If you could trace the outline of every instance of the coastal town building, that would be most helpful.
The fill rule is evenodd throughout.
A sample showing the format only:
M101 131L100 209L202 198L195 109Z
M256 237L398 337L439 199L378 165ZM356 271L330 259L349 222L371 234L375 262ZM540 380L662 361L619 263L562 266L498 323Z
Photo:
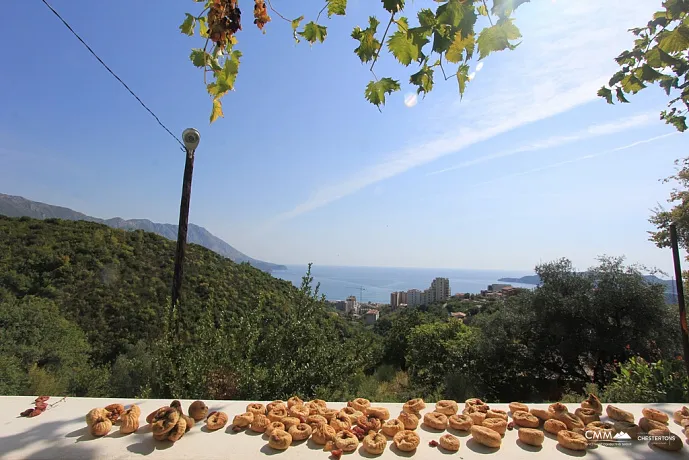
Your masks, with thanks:
M356 296L348 296L345 302L345 308L344 310L345 314L359 314L359 302L357 301Z
M379 311L376 309L369 309L364 315L364 322L366 325L370 325L375 324L375 323L379 318Z
M407 291L407 302L408 306L412 307L421 305L421 291L417 289L411 289Z

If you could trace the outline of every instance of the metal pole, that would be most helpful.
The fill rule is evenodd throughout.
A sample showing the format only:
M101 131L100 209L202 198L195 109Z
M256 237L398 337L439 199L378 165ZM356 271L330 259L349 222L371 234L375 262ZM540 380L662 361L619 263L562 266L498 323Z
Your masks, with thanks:
M688 377L689 375L689 333L687 325L683 286L679 249L676 225L673 222L670 226L670 237L673 254L675 274L675 278L677 289L677 294L679 310L683 349L684 354L683 358L687 372Z
M183 264L187 240L188 220L191 192L195 150L186 149L186 160L184 172L180 210L178 229L178 234L176 250L172 292L172 312L174 312L178 305L183 275ZM177 322L177 328L179 328L179 319Z

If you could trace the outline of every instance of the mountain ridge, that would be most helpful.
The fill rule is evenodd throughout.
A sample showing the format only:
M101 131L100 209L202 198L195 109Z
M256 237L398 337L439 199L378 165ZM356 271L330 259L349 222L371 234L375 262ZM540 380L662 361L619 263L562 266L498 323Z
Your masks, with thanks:
M164 224L153 222L147 219L125 219L118 217L103 219L87 215L69 208L30 200L23 197L4 194L0 193L0 214L12 217L28 217L40 219L56 218L75 221L85 221L99 223L115 228L129 230L142 230L155 233L171 240L177 240L178 225L173 224ZM266 262L252 258L241 252L213 234L203 227L193 224L189 224L187 242L198 244L238 263L247 262L258 269L268 272L287 269L284 265Z

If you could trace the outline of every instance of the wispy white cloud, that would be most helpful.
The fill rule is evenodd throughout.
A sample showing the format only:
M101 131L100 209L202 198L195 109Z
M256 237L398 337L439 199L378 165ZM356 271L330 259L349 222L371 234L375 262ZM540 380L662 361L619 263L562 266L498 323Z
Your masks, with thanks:
M600 136L617 133L649 124L653 122L657 122L657 114L654 112L641 114L635 116L624 118L615 122L594 125L570 135L553 136L513 149L497 153L486 155L466 161L450 167L428 173L425 175L430 176L465 168L478 164L522 153L543 150L562 146L568 144Z
M673 132L639 141L619 147L594 154L585 155L568 160L550 164L540 167L520 172L498 177L490 180L474 184L472 188L503 181L512 178L531 174L560 167L566 165L599 157L605 155L625 150L631 149L638 146L650 143L672 136L679 134L679 132Z
M625 30L639 23L643 23L656 6L644 2L580 0L575 8L544 2L534 2L524 6L519 21L525 40L517 50L494 57L489 70L481 72L482 87L491 89L472 93L461 102L448 103L445 99L432 116L434 120L442 120L447 130L425 140L390 153L379 162L366 167L355 174L315 191L310 198L275 218L272 223L287 220L322 207L371 185L525 125L554 116L597 99L596 92L615 70L614 57L632 41ZM567 138L550 140L551 143L572 142ZM566 50L552 45L562 42ZM615 18L614 27L609 24L611 18Z

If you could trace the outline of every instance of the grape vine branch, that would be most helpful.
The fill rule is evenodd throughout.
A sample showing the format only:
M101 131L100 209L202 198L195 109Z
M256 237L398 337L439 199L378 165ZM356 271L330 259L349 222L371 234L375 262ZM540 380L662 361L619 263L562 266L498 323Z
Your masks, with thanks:
M413 63L418 66L417 71L409 76L409 84L416 86L417 94L425 95L433 89L435 68L440 68L445 80L456 77L461 98L471 78L469 73L471 60L481 60L494 52L515 49L522 34L514 23L513 13L520 5L531 0L493 0L490 10L486 0L436 0L439 5L436 9L423 8L413 13L418 24L411 28L409 18L402 15L405 11L405 0L381 0L384 14L390 18L379 40L378 27L380 23L376 16L369 16L367 28L355 27L350 36L359 43L354 52L364 64L371 63L369 69L374 78L364 89L364 97L379 109L385 105L387 96L401 89L400 81L390 77L378 78L374 70L385 44L390 54L405 68ZM243 53L237 48L237 33L242 30L242 13L239 7L239 0L193 0L203 8L196 14L187 13L179 31L191 37L197 34L205 41L202 48L193 48L190 55L191 63L204 71L204 83L212 100L211 123L223 116L222 98L234 89ZM328 27L319 23L322 13L327 12L328 18L347 15L347 0L325 0L325 4L317 14L315 19L304 24L305 16L301 15L293 19L277 10L273 0L253 0L253 23L265 34L265 25L272 21L268 11L290 24L293 39L298 43L305 39L310 45L325 42ZM456 72L448 77L443 66L443 60L456 66ZM397 29L388 36L394 23ZM477 25L483 25L477 34Z

